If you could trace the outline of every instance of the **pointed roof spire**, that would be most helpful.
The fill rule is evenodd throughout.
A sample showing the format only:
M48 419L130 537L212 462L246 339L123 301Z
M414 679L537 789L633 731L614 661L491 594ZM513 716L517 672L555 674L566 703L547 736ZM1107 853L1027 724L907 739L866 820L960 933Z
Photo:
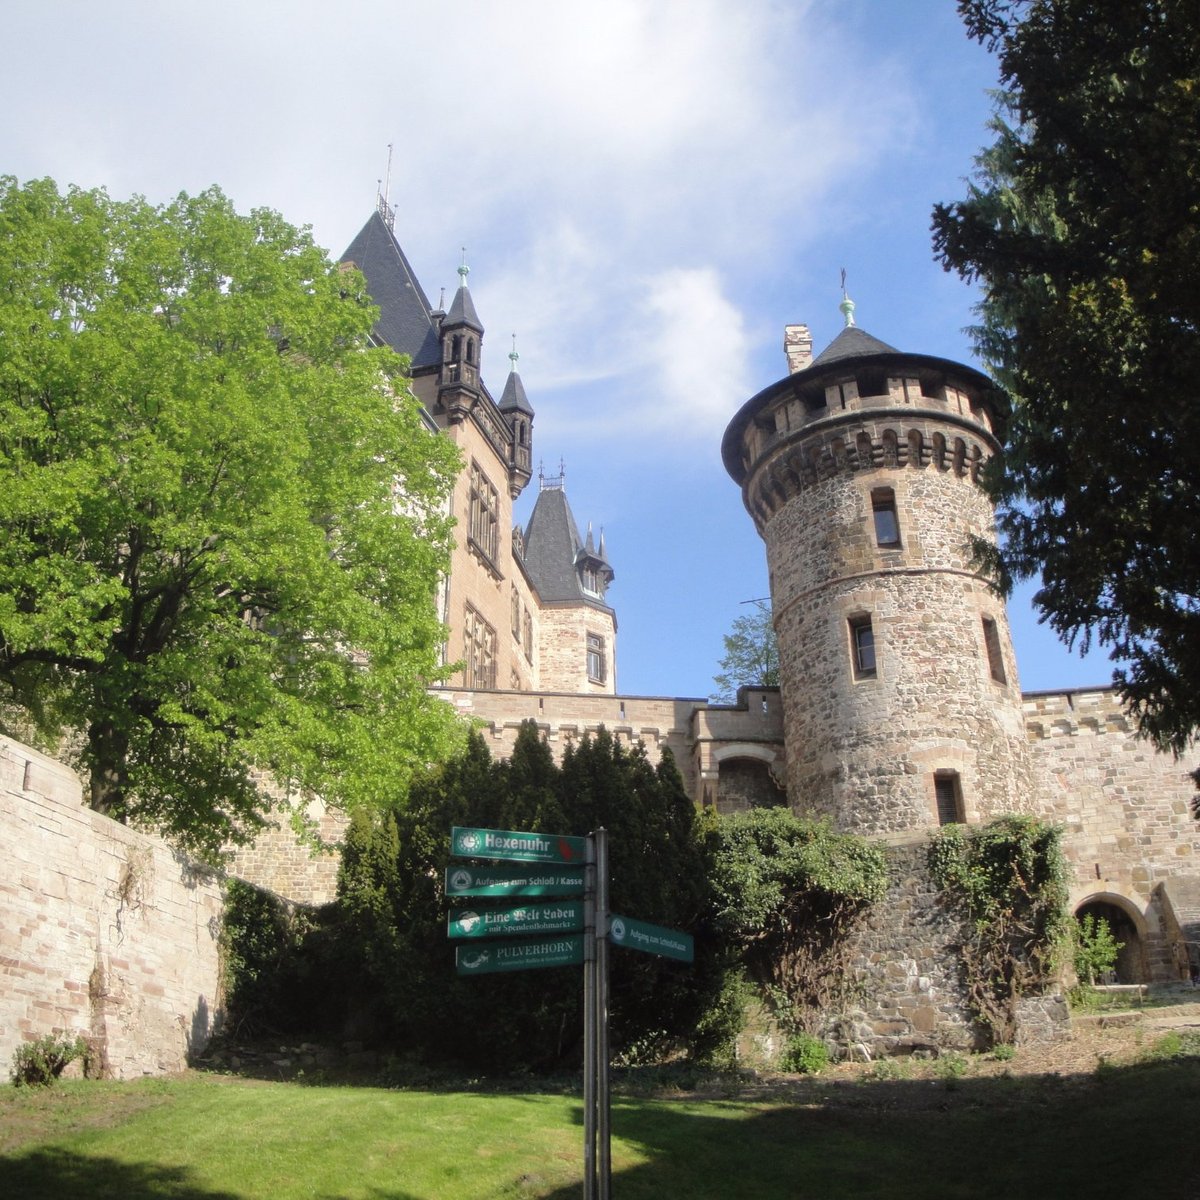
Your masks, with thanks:
M516 333L512 334L513 348L508 356L512 365L499 404L500 410L506 414L515 411L520 411L532 418L534 411L527 397L524 386L517 371L517 363L519 356L516 350Z
M846 290L846 271L843 267L841 270L841 279L843 299L839 307L844 316L845 323L845 327L848 328L855 326L854 314L855 308L855 304L849 297Z
M457 271L460 278L460 284L443 325L444 329L460 324L469 325L482 335L483 328L470 295L467 280L470 270L466 262L466 248L462 247L462 262Z

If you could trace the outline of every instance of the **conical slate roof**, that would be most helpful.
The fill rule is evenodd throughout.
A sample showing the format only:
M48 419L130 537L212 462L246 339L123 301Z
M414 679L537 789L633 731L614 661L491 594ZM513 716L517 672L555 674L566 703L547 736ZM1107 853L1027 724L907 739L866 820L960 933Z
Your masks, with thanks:
M512 370L509 374L498 406L502 412L520 411L532 417L534 412L526 394L524 386L519 375L516 370Z
M857 326L846 326L837 336L806 369L810 370L843 360L881 353L897 354L901 352L876 338Z
M604 604L584 591L576 565L579 552L584 548L564 491L558 487L541 490L527 525L524 538L524 566L543 603L572 602L607 608Z
M444 327L449 328L459 325L465 325L482 334L483 328L465 282L457 291L444 321Z
M374 331L380 339L397 351L411 356L413 370L438 366L441 358L438 336L430 315L430 304L407 259L391 231L377 211L368 220L342 256L340 261L353 263L365 276L370 297L381 312Z

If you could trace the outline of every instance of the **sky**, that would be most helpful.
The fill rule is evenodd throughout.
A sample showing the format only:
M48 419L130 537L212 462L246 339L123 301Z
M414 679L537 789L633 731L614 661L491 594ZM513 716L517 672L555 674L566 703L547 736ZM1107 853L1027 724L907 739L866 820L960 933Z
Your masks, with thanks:
M534 456L551 476L565 470L567 496L580 528L603 529L616 578L607 595L618 616L617 691L634 695L707 696L732 623L767 591L764 548L719 457L724 426L747 399L785 374L783 326L810 324L817 353L840 331L841 270L861 327L896 348L977 364L967 332L978 293L933 261L929 230L932 205L962 197L975 155L987 142L996 64L964 34L953 0L455 0L339 0L8 0L4 14L9 51L0 81L0 173L165 200L217 184L241 210L275 208L338 258L372 212L381 186L395 210L395 231L429 297L452 293L465 246L473 298L484 327L483 378L500 395L515 334L521 376L535 411ZM1106 685L1112 670L1100 651L1081 659L1036 620L1028 585L1008 605L1024 690ZM523 523L536 497L537 476L516 506Z

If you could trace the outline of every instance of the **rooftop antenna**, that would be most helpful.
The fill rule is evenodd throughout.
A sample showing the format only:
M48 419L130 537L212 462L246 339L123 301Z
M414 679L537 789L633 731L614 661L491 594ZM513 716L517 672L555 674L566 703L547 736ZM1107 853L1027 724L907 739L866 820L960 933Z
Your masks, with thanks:
M389 142L386 174L382 185L377 179L377 185L379 189L377 204L378 210L388 229L394 232L394 215L389 204L390 190L390 179L392 160L393 144Z
M844 316L846 328L855 326L854 316L855 304L848 296L846 289L846 270L843 266L841 270L841 282L843 299L839 307Z

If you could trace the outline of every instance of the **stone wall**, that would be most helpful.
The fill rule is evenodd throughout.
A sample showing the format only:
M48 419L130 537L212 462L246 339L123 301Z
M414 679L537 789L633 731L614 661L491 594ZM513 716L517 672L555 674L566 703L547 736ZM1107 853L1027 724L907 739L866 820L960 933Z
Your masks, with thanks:
M1185 971L1172 930L1164 926L1158 896L1163 883L1200 876L1200 825L1191 814L1190 801L1195 789L1189 775L1200 755L1199 747L1179 761L1138 737L1112 689L1028 694L1024 700L1040 814L1064 827L1064 847L1072 869L1071 898L1073 909L1093 898L1119 906L1129 915L1142 939L1151 980L1173 980Z
M82 806L80 780L63 765L11 739L0 737L0 1067L5 1074L18 1044L50 1033L83 1034L91 1046L92 1070L118 1079L174 1071L185 1067L188 1053L203 1047L220 1018L219 941L222 904L219 881L181 858L161 841L125 827Z
M984 1043L966 1006L959 950L963 930L958 915L946 906L927 866L928 839L913 838L887 846L889 882L886 898L874 906L852 938L851 977L857 997L841 1014L832 1014L827 1032L843 1045L872 1057L980 1049ZM1062 996L1030 997L1021 1007L1018 1022L1018 1043L1065 1036L1068 1030L1068 1013Z

